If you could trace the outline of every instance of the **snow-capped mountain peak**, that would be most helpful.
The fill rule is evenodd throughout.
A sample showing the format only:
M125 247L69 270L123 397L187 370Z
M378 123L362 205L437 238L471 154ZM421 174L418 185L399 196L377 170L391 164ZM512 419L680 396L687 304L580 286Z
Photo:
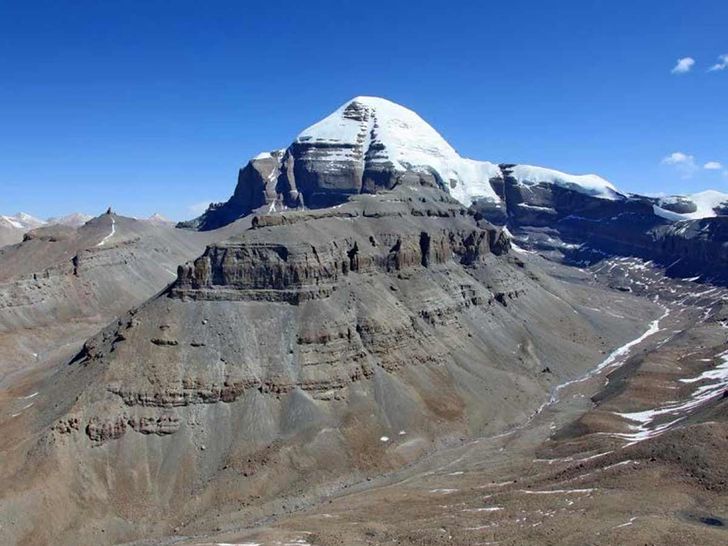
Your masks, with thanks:
M301 132L296 139L300 142L313 140L321 142L346 143L377 141L386 147L386 155L393 160L416 160L422 154L450 159L457 155L455 151L444 138L415 112L383 98L361 96L348 101L327 117ZM423 162L430 158L419 158Z
M175 223L160 213L154 213L146 219L147 222L158 225L171 225Z
M718 192L703 192L695 195L661 199L623 193L609 181L595 174L574 175L553 169L524 164L495 163L464 158L427 121L410 109L383 98L359 95L348 101L319 121L302 131L288 148L257 154L240 173L235 193L228 202L212 207L200 217L184 224L205 230L219 227L264 207L269 212L301 207L316 208L336 206L355 194L388 191L398 187L438 186L467 207L475 204L480 214L494 222L505 221L517 210L523 214L548 216L548 221L560 215L578 217L581 212L571 214L564 203L612 212L617 216L620 205L639 208L639 203L654 204L654 215L673 221L728 214L727 196ZM561 199L562 195L579 194L586 197Z
M462 158L440 134L414 111L383 98L361 96L348 101L327 117L304 130L298 135L296 142L300 144L315 144L331 147L328 157L331 161L343 160L364 162L366 167L387 168L397 171L419 171L433 173L456 199L469 204L473 199L485 197L498 200L489 182L490 178L500 176L499 167L492 163Z
M54 225L63 225L73 227L80 227L93 218L93 216L82 213L76 212L64 216L58 217L49 218L47 223Z
M500 200L490 184L491 179L502 177L503 173L497 164L463 158L455 150L436 130L414 111L383 98L360 96L348 101L327 117L304 130L296 139L296 143L329 146L329 159L333 162L339 160L362 160L368 165L388 166L397 171L426 171L435 173L443 186L455 198L468 207L476 199ZM527 165L515 165L508 173L522 184L550 183L593 196L611 200L625 198L614 185L597 175L572 175L555 170Z
M12 216L6 215L0 216L0 222L7 227L20 230L28 230L36 228L47 223L24 212L20 212Z

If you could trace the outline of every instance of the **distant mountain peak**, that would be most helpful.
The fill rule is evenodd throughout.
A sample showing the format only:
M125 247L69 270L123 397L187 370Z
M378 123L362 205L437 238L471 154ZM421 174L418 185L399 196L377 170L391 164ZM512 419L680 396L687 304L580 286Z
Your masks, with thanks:
M48 224L63 225L73 227L80 227L93 218L93 216L86 214L78 212L73 213L58 217L53 217L48 219Z
M6 215L0 216L0 221L4 226L20 230L25 230L25 231L39 227L47 223L46 222L31 215L24 212L19 212L14 215Z
M151 223L161 225L170 225L175 223L160 213L154 213L145 220Z

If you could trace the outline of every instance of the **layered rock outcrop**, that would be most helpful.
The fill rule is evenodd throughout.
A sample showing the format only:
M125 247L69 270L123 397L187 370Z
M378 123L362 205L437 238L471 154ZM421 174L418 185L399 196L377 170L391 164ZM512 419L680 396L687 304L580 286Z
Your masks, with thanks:
M208 248L205 254L190 264L179 267L177 282L170 292L172 296L195 299L255 299L295 303L329 295L341 278L351 274L395 273L416 266L428 266L442 264L454 260L464 265L473 265L490 253L500 254L506 252L509 244L506 236L496 228L485 229L474 227L466 230L452 231L444 228L434 232L423 231L418 233L381 232L362 240L355 238L333 239L320 245L303 241L285 242L257 242L254 234L250 236L251 241L231 242Z

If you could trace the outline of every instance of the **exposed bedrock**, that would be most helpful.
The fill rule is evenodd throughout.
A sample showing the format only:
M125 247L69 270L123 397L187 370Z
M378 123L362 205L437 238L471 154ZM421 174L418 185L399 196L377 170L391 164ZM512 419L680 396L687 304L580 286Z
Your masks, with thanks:
M228 289L236 292L226 292L224 298L259 299L273 299L295 303L302 299L327 296L340 278L352 274L390 273L409 269L415 266L427 266L446 263L454 259L464 265L473 265L493 251L500 253L504 251L500 233L474 227L470 230L454 231L443 229L429 233L425 231L410 234L382 233L362 239L351 238L337 239L320 244L301 242L282 243L254 242L227 243L222 246L212 246L192 264L180 266L178 281L171 292L173 296L184 298L217 298L215 290Z
M678 276L702 274L716 281L728 281L728 235L725 228L728 217L720 216L695 220L674 221L656 213L656 206L661 205L667 212L686 213L695 212L695 204L687 199L664 202L658 199L636 195L622 196L607 199L545 181L541 182L520 183L511 175L512 165L501 165L502 179L490 181L501 200L500 204L485 200L476 201L471 208L478 215L497 225L507 225L522 246L560 256L568 262L578 262L600 260L606 255L636 256L670 266L668 273Z
M657 248L664 260L672 257L677 260L672 269L674 274L684 276L698 274L724 283L728 282L728 216L717 216L717 217L681 222L664 227L657 233Z

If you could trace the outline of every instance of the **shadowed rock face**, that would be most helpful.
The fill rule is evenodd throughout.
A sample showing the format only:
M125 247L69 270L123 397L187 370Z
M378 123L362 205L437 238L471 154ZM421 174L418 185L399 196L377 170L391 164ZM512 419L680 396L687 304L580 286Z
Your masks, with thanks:
M548 182L533 181L527 184L520 183L509 173L514 165L500 165L503 178L493 185L501 199L500 203L481 201L474 203L472 208L481 216L497 224L506 225L519 239L519 243L526 247L546 251L558 250L570 256L577 253L567 251L582 245L601 251L617 254L638 246L644 247L648 245L649 238L645 232L655 226L667 224L667 221L653 214L652 204L641 198L604 199Z
M697 208L696 204L689 200L685 198L678 198L671 202L661 203L659 204L666 210L680 214L688 214L696 212Z
M687 221L669 225L660 229L657 236L658 250L664 260L673 257L681 261L674 264L674 274L681 276L700 274L713 279L717 282L728 282L728 216L715 216L717 217Z
M433 233L423 231L419 233L381 232L361 244L356 238L333 239L320 245L315 245L305 241L287 242L257 242L254 233L249 237L253 241L231 242L208 248L206 252L192 264L180 267L178 280L171 294L182 298L203 299L216 299L221 290L229 297L295 302L329 295L336 283L350 273L365 274L390 274L419 265L426 266L444 264L454 259L462 264L473 265L491 252L501 254L508 249L508 240L501 231L475 227L453 231L442 227Z
M278 151L252 160L239 172L237 185L234 194L227 202L214 204L200 217L188 222L182 222L178 226L198 229L202 231L212 230L227 225L261 207L269 206L277 201L280 207L290 207L294 208L300 205L300 200L295 188L283 187L284 152Z
M519 245L545 253L553 258L562 259L569 263L587 263L600 260L607 256L636 256L672 267L669 273L678 276L690 276L703 274L717 282L728 282L728 261L726 257L728 238L724 228L726 216L681 221L669 220L655 213L655 205L676 213L690 213L696 210L695 204L687 199L677 199L664 203L659 199L636 195L622 196L617 199L604 199L547 182L520 183L509 174L514 165L500 165L504 178L491 182L502 202L483 200L473 203L472 211L497 225L506 225L515 235Z
M360 148L316 142L295 142L285 151L278 151L252 160L240 171L235 192L228 202L213 204L200 218L180 223L180 227L194 228L204 231L220 228L256 210L265 211L306 208L323 208L335 206L344 202L351 196L363 193L372 193L393 188L400 184L434 187L438 187L438 179L434 174L414 171L401 172L380 163L368 165ZM352 158L332 162L329 156L333 153L340 154L345 147Z
M354 101L342 112L342 118L358 125L359 131L352 142L320 142L309 139L302 139L293 143L289 149L289 158L293 167L290 171L285 172L284 179L289 186L298 187L304 196L305 202L312 207L337 204L348 195L357 194L362 190L365 167L366 142L369 138L368 129L371 113L365 105ZM338 156L335 162L330 161L333 155Z
M220 507L245 506L248 518L275 508L277 499L302 492L309 496L344 479L355 481L414 460L442 443L480 431L497 431L522 420L540 405L554 383L575 376L600 359L611 340L631 335L614 321L583 317L569 302L574 295L509 253L509 239L500 229L476 220L443 192L423 186L417 190L405 187L376 195L360 195L338 208L259 215L246 233L209 247L199 259L180 267L177 281L162 294L124 316L89 341L72 361L60 369L42 394L51 404L24 418L25 434L35 440L14 447L17 473L4 476L13 483L30 471L44 480L25 482L20 491L0 500L19 506L42 499L58 516L48 533L60 530L87 538L96 524L105 525L109 542L154 535ZM128 499L151 508L150 517L125 511ZM76 515L89 512L92 505L96 514L80 523ZM139 480L140 475L156 475L155 480ZM25 521L36 527L31 510Z

